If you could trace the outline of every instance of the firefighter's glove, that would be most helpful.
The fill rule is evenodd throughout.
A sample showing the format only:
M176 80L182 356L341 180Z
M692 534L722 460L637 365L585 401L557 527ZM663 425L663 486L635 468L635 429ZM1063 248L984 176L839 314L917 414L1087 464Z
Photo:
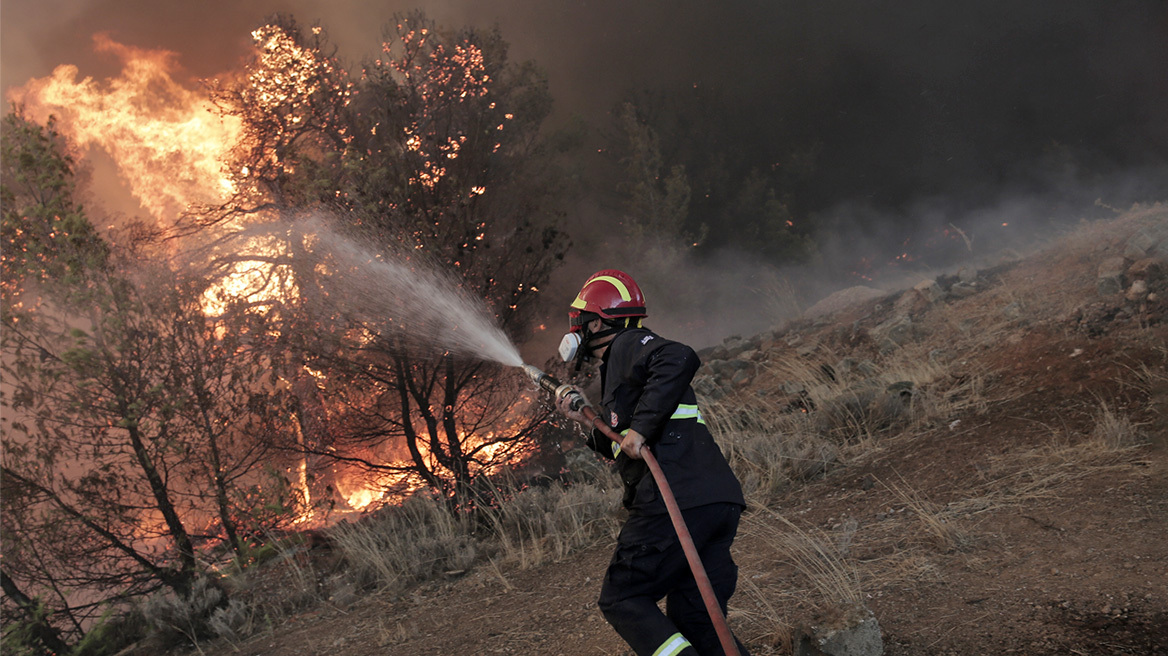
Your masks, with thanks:
M645 446L645 439L643 435L636 431L630 429L623 438L620 447L623 452L630 458L635 460L639 460L643 459L641 451Z
M580 409L574 410L570 407L574 396L573 394L563 394L557 396L556 401L557 410L566 417L581 424L587 425L591 424L588 419ZM584 403L579 406L581 409L590 405L583 393L579 388L574 386L571 388L575 393L579 394L579 398L583 399Z

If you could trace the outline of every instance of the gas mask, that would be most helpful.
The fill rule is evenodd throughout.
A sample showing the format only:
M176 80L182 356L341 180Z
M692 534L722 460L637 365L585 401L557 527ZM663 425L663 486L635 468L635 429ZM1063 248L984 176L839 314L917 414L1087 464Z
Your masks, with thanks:
M559 354L564 362L576 362L575 370L579 371L584 363L592 358L594 348L589 345L593 341L619 332L623 327L609 326L605 329L591 334L586 325L582 325L578 331L570 332L564 335L559 346Z

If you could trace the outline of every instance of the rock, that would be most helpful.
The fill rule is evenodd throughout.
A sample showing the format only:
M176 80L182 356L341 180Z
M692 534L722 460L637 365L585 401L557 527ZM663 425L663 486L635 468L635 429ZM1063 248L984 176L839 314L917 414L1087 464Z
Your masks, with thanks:
M803 313L806 318L813 318L833 314L858 304L885 296L886 292L874 288L863 286L855 286L835 292L814 304Z
M1145 227L1132 235L1125 244L1124 256L1130 259L1136 260L1144 258L1158 249L1157 247L1168 238L1167 231L1161 227Z
M911 289L906 291L895 301L894 310L897 314L915 315L925 310L943 298L944 292L935 280L927 280L919 283Z
M879 656L883 654L883 644L879 624L871 612L865 608L857 608L845 613L840 617L810 626L802 627L798 631L793 651L795 656Z
M965 298L974 295L979 291L975 282L958 282L951 287L949 292L953 297L960 298Z
M1133 302L1139 302L1146 299L1148 295L1148 286L1146 281L1141 279L1142 280L1135 280L1125 295L1126 299Z
M849 357L845 357L835 364L833 371L840 377L844 379L849 379L853 377L853 374L863 377L870 377L875 375L877 369L874 363L870 359L858 360Z
M1154 258L1146 258L1135 261L1128 269L1127 274L1128 278L1135 280L1143 280L1151 283L1159 281L1164 276L1164 267L1162 262Z
M978 275L977 270L972 267L966 266L962 266L957 273L958 280L962 283L972 283L976 282Z
M756 348L748 348L735 356L736 360L752 362L757 361L762 359L762 353Z
M1104 260L1099 266L1097 282L1097 292L1101 295L1111 295L1121 293L1124 289L1124 271L1126 267L1126 260L1121 257L1115 257Z
M790 381L782 382L781 389L786 395L797 396L806 392L806 388L802 383Z
M746 369L743 369L736 372L733 376L730 382L730 385L735 388L739 387L743 385L753 378L753 372Z
M1007 264L1019 261L1023 258L1023 255L1015 249L1011 248L1005 248L999 252L997 257L999 264Z
M925 300L931 304L939 302L944 296L944 292L935 280L926 280L920 282L914 286L913 290L922 296Z
M913 323L908 316L899 315L872 328L869 332L870 337L879 345L881 352L886 353L906 344L913 339L915 332Z

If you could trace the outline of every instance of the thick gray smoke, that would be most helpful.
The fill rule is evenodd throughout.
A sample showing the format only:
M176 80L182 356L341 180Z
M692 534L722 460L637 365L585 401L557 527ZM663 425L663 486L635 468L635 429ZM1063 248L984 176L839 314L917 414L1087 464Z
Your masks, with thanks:
M466 0L407 2L396 0L272 0L160 3L141 0L5 0L0 25L1 83L7 89L70 62L96 78L113 73L117 65L92 54L92 35L100 31L129 46L171 49L192 78L207 78L235 68L248 52L250 30L276 11L293 15L303 24L320 23L351 65L377 53L384 25L397 13L420 8L441 25L499 27L515 60L534 60L546 70L556 104L553 122L579 115L591 126L591 153L601 147L612 104L638 90L686 89L718 98L734 112L723 116L728 152L755 167L784 162L794 146L815 153L814 173L801 182L796 217L820 225L824 288L865 281L864 261L883 264L908 251L922 270L967 246L952 229L977 236L973 248L1018 244L1067 222L1163 197L1168 190L1168 78L1161 73L1168 56L1168 3L1152 0L990 0L949 4L932 0L781 0L728 3L666 0L624 1ZM563 295L565 305L589 270L613 265L637 272L660 288L676 315L719 317L712 331L729 330L727 317L761 315L729 306L734 291L780 285L789 279L780 267L728 255L705 262L683 289L666 285L678 276L654 270L651 262L613 261L602 240L588 236L616 219L582 207L569 217L577 246L560 288L548 288L549 304ZM686 140L690 134L661 134L663 140ZM551 326L559 319L559 306L549 309Z

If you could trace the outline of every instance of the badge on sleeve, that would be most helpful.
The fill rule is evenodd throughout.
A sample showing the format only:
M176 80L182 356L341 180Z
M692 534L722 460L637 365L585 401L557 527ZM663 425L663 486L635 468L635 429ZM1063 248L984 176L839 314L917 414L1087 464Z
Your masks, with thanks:
M612 410L610 420L610 426L614 428L618 425L619 422L617 414Z

